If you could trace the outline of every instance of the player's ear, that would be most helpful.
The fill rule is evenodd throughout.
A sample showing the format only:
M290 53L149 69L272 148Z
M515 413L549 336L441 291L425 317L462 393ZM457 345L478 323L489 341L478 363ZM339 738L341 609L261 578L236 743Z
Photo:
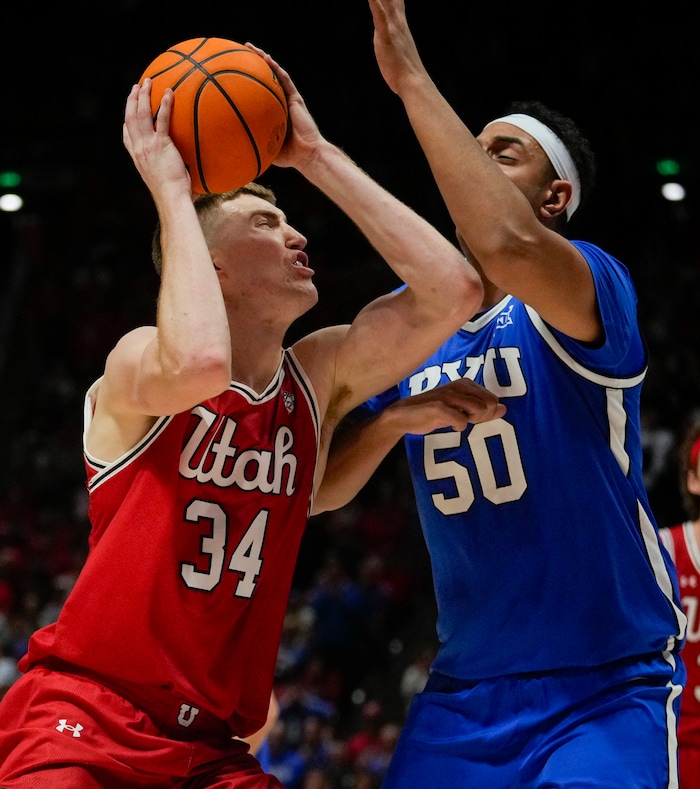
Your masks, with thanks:
M690 469L687 474L687 478L686 483L688 491L692 494L700 496L700 480L698 477L698 475L694 469Z
M572 198L572 184L568 181L559 179L555 179L550 184L543 203L541 207L541 210L545 217L554 218L564 213Z

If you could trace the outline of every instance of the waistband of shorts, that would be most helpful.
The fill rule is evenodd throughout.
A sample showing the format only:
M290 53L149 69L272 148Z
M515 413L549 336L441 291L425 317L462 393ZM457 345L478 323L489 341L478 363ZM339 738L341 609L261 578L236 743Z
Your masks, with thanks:
M587 678L594 676L616 682L640 679L652 682L656 680L666 683L672 675L679 658L672 653L659 652L627 657L599 665L575 667L566 667L544 671L502 675L472 679L454 677L431 669L430 675L425 690L440 693L452 693L470 690L478 686L493 684L544 679L564 682L582 677Z
M188 740L205 737L229 739L236 734L231 729L227 721L196 705L167 687L139 684L108 677L76 665L55 658L51 658L32 665L32 668L42 668L95 682L122 697L141 711L147 714L154 724L171 739ZM178 725L177 721L181 716L186 720L192 719L192 726Z

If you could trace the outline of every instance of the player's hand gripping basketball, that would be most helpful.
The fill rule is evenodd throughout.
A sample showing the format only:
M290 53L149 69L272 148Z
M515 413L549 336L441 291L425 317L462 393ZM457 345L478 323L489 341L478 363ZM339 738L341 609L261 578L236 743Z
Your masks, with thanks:
M289 74L267 52L246 41L246 45L262 56L274 71L286 94L289 114L289 125L285 141L278 155L272 163L280 167L293 167L302 172L305 164L312 160L318 147L324 140L316 123L310 113L303 98L297 89Z
M131 156L138 171L157 202L158 196L166 189L181 189L191 195L191 181L182 157L169 135L169 123L173 102L172 90L165 91L155 127L153 121L150 100L151 80L145 80L142 86L134 85L127 99L123 129L123 139L125 147Z

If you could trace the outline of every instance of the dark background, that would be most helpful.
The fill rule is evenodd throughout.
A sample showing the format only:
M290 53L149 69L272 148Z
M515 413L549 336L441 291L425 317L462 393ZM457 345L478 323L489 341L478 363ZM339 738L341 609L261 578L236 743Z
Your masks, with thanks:
M371 16L365 0L247 3L239 2L192 4L178 10L168 4L120 0L107 4L79 2L39 9L33 5L3 10L3 130L0 165L26 172L27 209L45 209L48 197L81 187L81 179L91 174L128 182L137 177L121 144L122 111L128 90L154 56L178 41L201 35L253 41L267 49L289 70L324 132L390 188L437 221L444 221L444 213L397 99L383 83L373 56ZM673 8L617 13L610 4L557 6L555 15L530 4L465 4L451 0L408 0L408 11L422 55L437 84L471 127L477 130L514 98L539 98L574 117L589 135L600 157L601 173L596 205L588 213L589 226L625 253L647 245L657 231L675 232L668 208L659 202L655 160L671 154L681 160L687 178L697 176L698 154L693 139L693 107L697 98L698 50L690 24Z

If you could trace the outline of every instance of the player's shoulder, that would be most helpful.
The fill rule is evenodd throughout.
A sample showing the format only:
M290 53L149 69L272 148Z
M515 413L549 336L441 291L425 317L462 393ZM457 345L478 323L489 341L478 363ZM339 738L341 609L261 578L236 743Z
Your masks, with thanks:
M298 340L291 346L291 350L301 366L316 397L321 417L323 419L330 401L336 397L336 374L339 358L339 351L350 329L350 325L343 324L325 327L312 332Z
M659 527L659 532L663 537L675 535L682 535L684 530L685 522L677 523L666 525Z
M291 347L294 354L309 376L313 379L327 375L332 375L335 368L336 357L338 350L348 333L350 325L345 324L325 327L312 332L297 340Z
M292 346L298 354L298 348L304 348L308 346L313 346L333 344L337 344L343 341L351 327L351 324L338 324L320 328L307 334L296 341Z
M625 280L632 279L629 270L625 263L614 254L604 249L593 242L581 240L571 240L570 242L584 257L595 274L598 271L607 272L609 276L612 273Z
M154 325L142 325L131 330L125 334L119 339L117 344L124 343L150 341L157 333L157 327Z
M115 344L111 354L118 353L116 354L127 352L135 348L141 348L153 339L157 333L157 326L145 325L133 329L120 337Z
M158 332L156 326L141 326L127 332L118 339L106 358L105 372L109 375L112 371L117 370L136 359L140 358L141 354L148 343L151 342Z
M684 522L661 526L659 529L659 538L670 554L675 564L677 558L677 553L683 554L687 552L687 546L685 537Z

